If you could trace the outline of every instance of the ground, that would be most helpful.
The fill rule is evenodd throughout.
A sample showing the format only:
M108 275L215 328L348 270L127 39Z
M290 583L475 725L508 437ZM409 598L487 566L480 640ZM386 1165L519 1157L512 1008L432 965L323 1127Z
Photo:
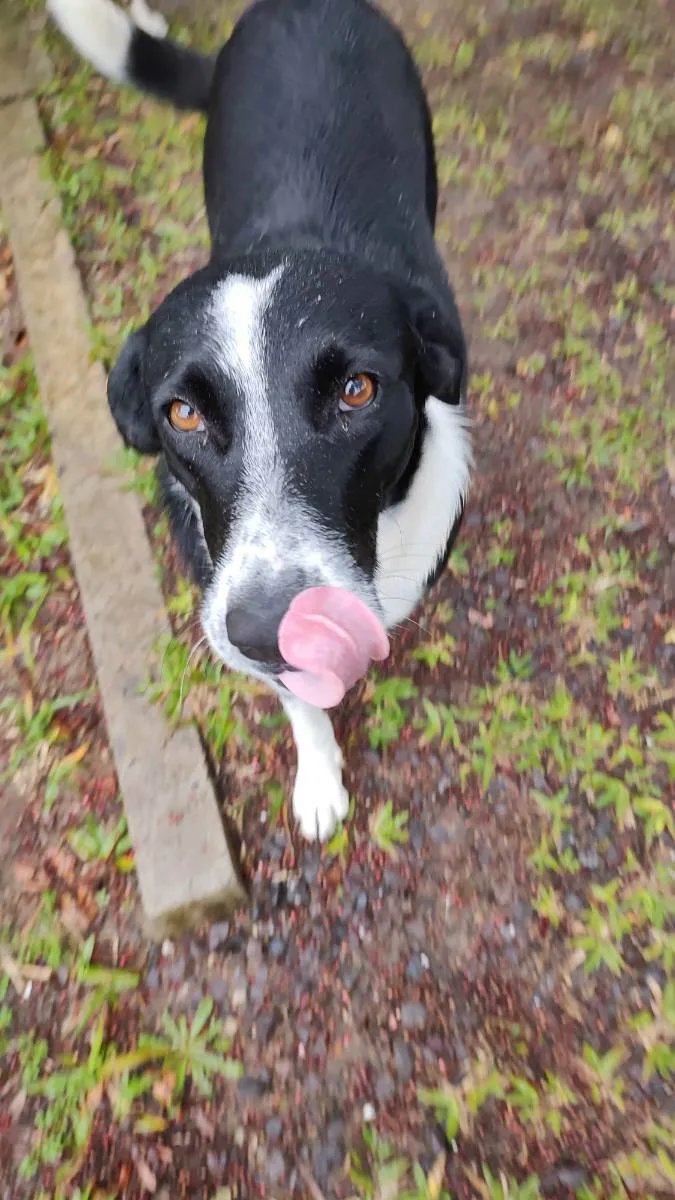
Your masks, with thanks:
M194 594L181 578L147 465L122 452L116 466L140 492L176 634L149 665L147 685L171 721L197 720L250 887L250 904L227 921L156 948L143 941L130 849L105 733L8 246L0 243L2 480L3 693L0 702L3 970L0 986L0 1174L11 1197L239 1198L664 1197L675 1191L673 808L675 773L675 407L672 402L675 260L672 197L675 180L675 14L669 0L486 1L480 5L391 3L415 51L433 100L442 190L438 232L470 336L471 400L477 467L462 537L444 578L398 639L393 659L348 701L337 719L355 811L323 850L302 843L287 809L293 757L289 732L273 700L190 650L199 638ZM39 99L54 173L92 306L92 348L108 366L124 335L207 251L199 176L200 118L177 115L99 80L50 37L57 78ZM231 13L190 34L202 45L229 27Z

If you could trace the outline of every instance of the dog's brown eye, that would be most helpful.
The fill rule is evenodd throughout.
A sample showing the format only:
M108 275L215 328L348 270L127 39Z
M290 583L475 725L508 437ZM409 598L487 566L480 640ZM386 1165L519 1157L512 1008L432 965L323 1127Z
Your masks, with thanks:
M376 391L376 382L372 377L364 373L359 373L347 379L343 384L340 395L340 406L344 409L361 409L368 405L374 398Z
M198 411L187 402L180 400L174 400L169 409L169 421L176 430L182 432L194 432L202 430L204 426L202 418Z

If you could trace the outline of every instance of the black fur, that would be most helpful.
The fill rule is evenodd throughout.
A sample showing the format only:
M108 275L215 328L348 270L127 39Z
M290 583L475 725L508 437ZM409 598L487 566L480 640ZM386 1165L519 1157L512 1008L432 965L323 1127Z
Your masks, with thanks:
M203 109L207 116L204 150L205 199L212 244L210 265L174 290L144 328L130 338L109 377L109 403L124 440L145 453L163 452L168 470L198 505L211 561L223 551L242 475L237 413L243 400L222 376L209 335L210 307L216 286L234 272L260 277L283 261L286 265L272 327L265 329L268 367L279 397L278 434L286 474L327 527L341 534L362 571L373 575L378 512L404 500L420 462L428 429L423 407L429 394L452 405L461 404L467 381L467 350L455 298L434 240L437 182L430 112L417 69L397 29L366 0L260 0L244 14L215 61L135 31L126 72L137 85L179 106ZM383 378L379 409L353 419L346 439L333 399L341 374L368 367L368 352ZM197 579L204 583L211 573L193 506L168 487L174 529ZM176 438L166 419L167 406L175 395L185 396L209 421L210 447ZM461 520L461 514L428 574L431 583L443 567ZM308 454L307 439L312 429L318 434Z

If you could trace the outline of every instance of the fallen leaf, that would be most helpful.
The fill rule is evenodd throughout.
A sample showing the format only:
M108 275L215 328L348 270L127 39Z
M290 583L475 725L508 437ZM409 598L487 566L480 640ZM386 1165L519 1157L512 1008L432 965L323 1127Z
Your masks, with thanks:
M83 940L85 934L89 928L90 920L82 911L78 906L73 898L68 894L64 894L62 898L60 910L61 920L66 930L78 941Z
M445 1170L446 1161L446 1157L445 1153L441 1152L435 1161L428 1176L427 1185L429 1200L438 1200L441 1194Z
M152 1088L152 1093L155 1099L161 1104L166 1107L170 1105L172 1098L176 1080L175 1073L167 1072L162 1074L160 1078L155 1081Z
M135 1164L139 1178L144 1190L154 1194L157 1188L157 1179L155 1174L144 1160L139 1158Z
M158 1115L149 1113L143 1115L135 1122L134 1131L140 1134L154 1134L162 1132L166 1129L167 1123L166 1119Z
M18 963L11 957L7 951L1 949L0 954L0 967L4 973L8 976L15 989L19 994L23 994L24 984L24 980Z
M215 1126L207 1117L203 1110L198 1109L191 1114L195 1125L202 1136L209 1141L213 1140L215 1133Z
M23 891L35 893L42 893L47 889L49 881L44 871L39 867L25 861L19 861L14 864L14 872L17 883Z
M27 1099L27 1092L23 1089L21 1089L12 1100L9 1105L8 1111L13 1121L17 1121L20 1117L24 1109Z
M623 134L620 128L614 124L610 124L605 133L602 140L606 148L611 149L619 149L623 143Z
M484 630L492 630L494 623L494 619L491 613L483 614L471 607L468 611L468 620L471 625L480 627Z
M71 854L61 847L48 850L45 856L46 863L68 887L74 887L76 884L76 861L75 856Z
M60 765L67 768L73 767L81 762L89 751L91 745L90 741L86 741L74 750L65 755L61 761Z
M20 971L24 978L36 982L45 982L49 980L53 973L51 967L39 964L21 964Z

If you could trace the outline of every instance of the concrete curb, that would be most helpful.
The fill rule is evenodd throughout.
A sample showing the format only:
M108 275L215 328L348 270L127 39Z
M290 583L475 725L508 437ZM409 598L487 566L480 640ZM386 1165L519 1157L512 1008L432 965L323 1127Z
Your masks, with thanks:
M104 374L100 364L91 362L86 301L58 201L42 162L43 136L34 100L20 100L0 106L0 194L43 402L49 425L70 539L71 554L83 602L111 744L136 857L140 892L151 937L176 933L206 917L221 916L240 903L245 893L230 853L196 731L190 727L169 733L160 712L138 693L157 637L169 628L137 499L106 466L121 446L107 407Z

